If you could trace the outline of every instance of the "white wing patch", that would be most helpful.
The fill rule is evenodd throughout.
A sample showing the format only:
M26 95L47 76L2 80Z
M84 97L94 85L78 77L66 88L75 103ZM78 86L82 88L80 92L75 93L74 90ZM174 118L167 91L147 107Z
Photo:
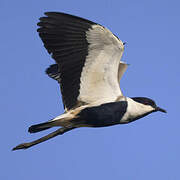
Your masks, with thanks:
M93 25L86 34L87 40L89 44L88 51L88 55L84 66L81 75L80 93L77 100L89 103L102 103L116 101L117 97L122 95L117 78L118 78L118 72L120 60L122 56L124 49L123 43L119 40L107 29L99 25Z

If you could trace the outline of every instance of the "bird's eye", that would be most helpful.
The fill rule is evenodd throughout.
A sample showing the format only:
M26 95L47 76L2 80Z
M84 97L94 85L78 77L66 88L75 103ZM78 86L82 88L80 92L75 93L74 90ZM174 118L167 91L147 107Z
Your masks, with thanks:
M127 44L127 42L123 42L123 45Z

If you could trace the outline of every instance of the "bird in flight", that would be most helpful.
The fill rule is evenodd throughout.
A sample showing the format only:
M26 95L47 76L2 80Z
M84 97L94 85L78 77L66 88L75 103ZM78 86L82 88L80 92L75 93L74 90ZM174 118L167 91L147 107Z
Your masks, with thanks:
M122 77L127 68L128 65L121 60L124 49L124 43L119 39L109 30L101 25L85 19L64 13L52 12L47 12L44 17L40 18L38 31L39 35L43 42L45 47L56 63L47 68L46 72L48 76L54 79L59 83L62 95L63 104L65 109L64 113L49 121L31 126L28 131L31 133L35 133L54 127L62 127L55 131L41 138L31 142L21 144L13 148L13 150L26 149L61 134L76 128L83 127L103 127L129 123L141 118L153 112L161 111L165 113L165 110L157 106L155 102L152 99L144 97L136 97L130 98L123 95L119 85Z

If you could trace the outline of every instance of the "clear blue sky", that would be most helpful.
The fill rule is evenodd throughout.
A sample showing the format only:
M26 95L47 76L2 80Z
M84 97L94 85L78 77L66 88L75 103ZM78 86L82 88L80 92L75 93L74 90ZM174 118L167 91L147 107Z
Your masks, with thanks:
M0 63L1 95L0 105L1 113L1 124L0 128L1 142L0 178L5 180L20 179L30 180L35 179L46 180L50 179L59 180L90 180L95 179L112 180L150 180L154 179L171 180L179 180L180 156L180 121L179 117L180 67L180 2L173 0L130 1L120 0L115 1L109 0L100 1L96 0L33 0L29 1L21 0L12 1L8 0L0 0L0 7L0 41L1 59ZM102 24L107 27L123 41L128 41L123 58L130 65L122 80L121 85L124 95L132 97L139 96L145 96L154 99L158 105L167 110L168 114L156 113L130 124L104 128L80 128L26 150L11 152L12 147L20 143L36 139L50 132L48 131L32 135L27 132L28 126L48 120L62 113L63 108L58 84L43 73L49 65L54 63L46 51L36 31L38 19L46 11L59 11L77 15Z

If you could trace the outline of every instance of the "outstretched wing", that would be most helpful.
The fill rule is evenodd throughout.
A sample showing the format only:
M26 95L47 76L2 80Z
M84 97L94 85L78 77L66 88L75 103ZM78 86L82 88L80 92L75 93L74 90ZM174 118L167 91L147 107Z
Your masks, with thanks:
M40 36L43 42L45 47L55 60L57 65L50 68L51 77L57 78L60 83L61 90L65 107L68 110L75 107L80 103L103 103L115 101L117 97L122 95L119 85L118 78L119 63L124 49L123 43L106 28L100 25L90 21L74 16L62 13L48 12L45 17L40 18L40 22L37 24L41 27L38 30ZM53 68L59 75L53 74ZM57 70L57 66L58 64L58 72Z

